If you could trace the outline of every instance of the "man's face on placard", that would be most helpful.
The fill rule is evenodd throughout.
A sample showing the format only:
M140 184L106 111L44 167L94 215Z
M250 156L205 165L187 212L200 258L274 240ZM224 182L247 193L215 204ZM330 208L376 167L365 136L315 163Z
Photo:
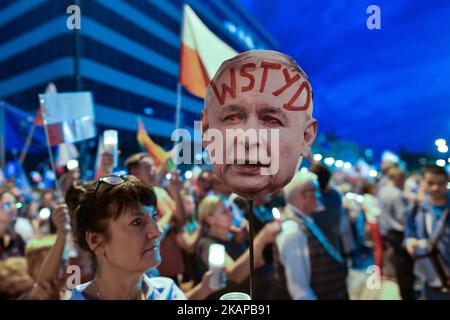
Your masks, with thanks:
M223 135L223 162L213 164L213 170L232 191L246 198L250 198L278 191L290 181L298 168L301 156L307 156L316 134L316 121L311 117L308 109L312 107L311 91L307 80L293 68L289 68L282 60L277 62L263 59L255 62L247 61L239 65L233 65L223 71L212 80L210 91L205 102L205 109L202 117L204 134L208 129L218 129ZM226 133L229 129L253 130L258 139L237 139ZM207 146L215 141L204 141L204 146ZM267 155L266 161L262 159L261 152ZM257 164L249 164L251 158ZM224 85L231 89L225 89ZM242 137L242 133L236 136Z

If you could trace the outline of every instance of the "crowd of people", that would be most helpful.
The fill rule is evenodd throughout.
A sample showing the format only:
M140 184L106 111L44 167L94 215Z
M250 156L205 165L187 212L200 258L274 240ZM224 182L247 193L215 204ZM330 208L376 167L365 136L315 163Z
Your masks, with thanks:
M156 168L148 155L141 152L126 159L127 175L112 175L112 159L105 152L101 167L94 182L80 181L76 168L61 177L58 189L33 190L30 195L17 187L13 179L3 181L0 187L0 299L71 299L75 300L156 299L218 299L226 292L249 292L249 202L230 192L213 172L206 167L197 175L183 180L176 170L167 178L168 162ZM440 166L425 166L422 173L407 173L394 163L384 163L378 178L365 178L358 174L349 176L342 170L333 171L321 162L314 162L307 168L301 168L280 193L259 197L253 200L255 221L254 229L255 299L349 299L347 279L350 270L377 265L383 278L392 279L398 284L402 299L450 299L450 197L447 172ZM222 244L225 249L222 288L210 288L212 274L209 263L209 250L212 244Z

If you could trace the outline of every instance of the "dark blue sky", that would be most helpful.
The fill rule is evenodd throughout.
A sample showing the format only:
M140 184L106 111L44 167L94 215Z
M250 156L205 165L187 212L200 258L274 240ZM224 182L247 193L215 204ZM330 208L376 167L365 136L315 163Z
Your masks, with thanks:
M441 137L450 139L450 0L417 1L403 0L390 1L342 0L337 1L325 0L308 1L304 0L287 1L251 0L239 0L242 4L268 31L279 44L279 50L293 56L309 76L314 92L314 113L319 122L319 131L331 133L343 138L353 140L364 146L380 151L386 148L396 151L402 146L410 151L424 151L435 152L434 139ZM370 4L377 4L381 10L381 30L369 30L366 26L367 15L366 10Z

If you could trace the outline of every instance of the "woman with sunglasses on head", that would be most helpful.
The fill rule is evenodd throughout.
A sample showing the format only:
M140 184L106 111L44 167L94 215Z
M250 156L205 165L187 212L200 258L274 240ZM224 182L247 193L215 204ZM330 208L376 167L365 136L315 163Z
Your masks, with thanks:
M73 218L75 240L82 249L92 252L96 259L97 269L93 280L75 287L72 291L71 300L120 300L125 299L152 300L195 299L202 299L211 293L208 284L210 274L205 276L201 284L195 287L185 295L171 279L162 277L149 278L145 273L160 263L159 243L162 232L156 223L156 196L151 186L132 176L121 177L115 176L101 177L97 182L71 187L66 194L66 201Z

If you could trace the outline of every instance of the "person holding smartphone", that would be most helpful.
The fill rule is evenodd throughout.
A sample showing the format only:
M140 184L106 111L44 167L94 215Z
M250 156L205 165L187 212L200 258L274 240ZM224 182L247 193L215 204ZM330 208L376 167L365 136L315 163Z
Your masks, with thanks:
M224 269L228 282L225 287L208 297L210 299L217 299L224 293L234 291L246 292L249 287L245 281L249 275L249 262L250 258L249 249L243 250L241 245L235 241L232 235L232 215L230 210L225 203L225 198L215 195L207 195L200 203L198 211L199 222L201 229L201 234L196 249L196 263L194 273L194 283L199 283L204 275L209 269L209 251L211 244L222 244L225 248L225 254ZM265 264L263 253L264 248L269 244L273 242L280 231L280 225L274 221L265 225L255 238L254 243L255 267L260 267Z

